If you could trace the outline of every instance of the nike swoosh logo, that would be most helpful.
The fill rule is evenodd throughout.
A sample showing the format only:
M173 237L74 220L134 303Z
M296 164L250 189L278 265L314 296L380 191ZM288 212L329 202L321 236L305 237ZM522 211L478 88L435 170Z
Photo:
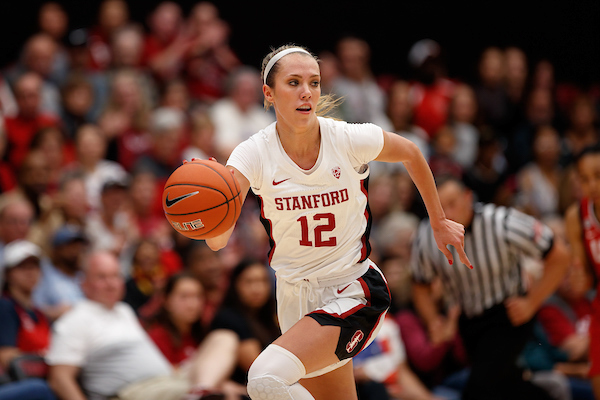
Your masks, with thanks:
M337 293L340 294L346 290L350 285L351 287L351 284L348 284L348 285L341 289L339 289L338 288Z
M179 202L184 199L188 198L195 195L199 193L199 191L195 191L181 196L179 196L173 199L169 199L169 194L167 194L166 199L165 201L168 208Z
M278 185L290 179L292 178L289 178L279 181L276 182L274 179L272 183L273 185L274 186Z

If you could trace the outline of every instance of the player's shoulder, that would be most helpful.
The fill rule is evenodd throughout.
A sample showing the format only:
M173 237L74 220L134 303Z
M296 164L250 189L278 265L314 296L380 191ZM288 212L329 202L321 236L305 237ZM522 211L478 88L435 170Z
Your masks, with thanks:
M276 122L273 122L267 126L249 137L249 138L240 144L246 144L246 146L258 146L267 145L273 141L277 140L276 135L277 134L276 127Z

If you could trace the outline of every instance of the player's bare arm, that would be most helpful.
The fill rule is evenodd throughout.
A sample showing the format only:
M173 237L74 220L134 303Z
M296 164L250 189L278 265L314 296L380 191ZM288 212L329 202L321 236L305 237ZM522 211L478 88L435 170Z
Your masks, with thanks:
M206 239L206 243L212 251L217 251L225 247L234 229L237 222L237 220L226 232L220 235L213 238ZM232 167L228 166L227 168L230 170L240 186L241 205L243 206L244 202L249 190L250 186L248 179L236 169Z
M463 264L472 268L472 265L464 251L464 227L460 224L447 219L440 202L433 175L426 160L417 146L412 142L399 135L384 131L384 146L376 160L386 162L402 162L405 166L419 191L427 209L431 224L438 247L452 264L454 258L446 245L451 245L455 247Z

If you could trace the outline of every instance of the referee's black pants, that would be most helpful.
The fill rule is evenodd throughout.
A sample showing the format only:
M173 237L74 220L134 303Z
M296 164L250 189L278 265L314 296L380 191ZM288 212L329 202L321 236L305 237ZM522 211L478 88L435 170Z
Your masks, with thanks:
M463 392L462 400L552 400L551 396L541 388L523 379L522 370L517 367L517 360L527 341L531 336L534 322L530 321L518 327L514 327L508 318L505 306L501 304L493 307L479 316L471 318L461 317L459 327L466 351L471 363L471 371L469 379Z

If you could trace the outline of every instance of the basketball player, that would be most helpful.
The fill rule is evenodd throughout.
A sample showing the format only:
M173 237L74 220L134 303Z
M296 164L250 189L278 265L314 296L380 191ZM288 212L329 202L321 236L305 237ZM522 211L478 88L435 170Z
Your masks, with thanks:
M240 183L243 200L251 187L259 200L262 221L271 239L270 263L277 273L278 316L283 334L262 352L252 365L248 375L248 393L252 399L357 399L351 359L373 340L390 304L390 294L385 280L376 265L369 260L370 213L367 201L368 161L404 162L423 198L431 219L439 249L453 262L452 255L446 246L451 244L457 249L461 262L470 267L470 263L463 250L464 226L445 218L430 169L416 145L400 136L383 130L373 124L351 124L317 116L335 104L329 97L321 98L320 71L315 57L301 47L283 46L266 55L262 65L263 91L266 107L273 106L278 120L239 145L226 163ZM226 246L231 230L206 242L214 251Z
M580 180L583 197L579 202L570 206L565 215L565 222L567 230L567 237L572 250L572 269L572 277L576 279L584 276L583 281L598 283L600 273L600 144L595 144L584 149L577 158L575 164ZM596 294L593 304L593 311L589 331L590 343L589 356L590 366L589 375L591 379L594 393L596 398L600 399L600 295ZM600 284L596 289L600 289Z

